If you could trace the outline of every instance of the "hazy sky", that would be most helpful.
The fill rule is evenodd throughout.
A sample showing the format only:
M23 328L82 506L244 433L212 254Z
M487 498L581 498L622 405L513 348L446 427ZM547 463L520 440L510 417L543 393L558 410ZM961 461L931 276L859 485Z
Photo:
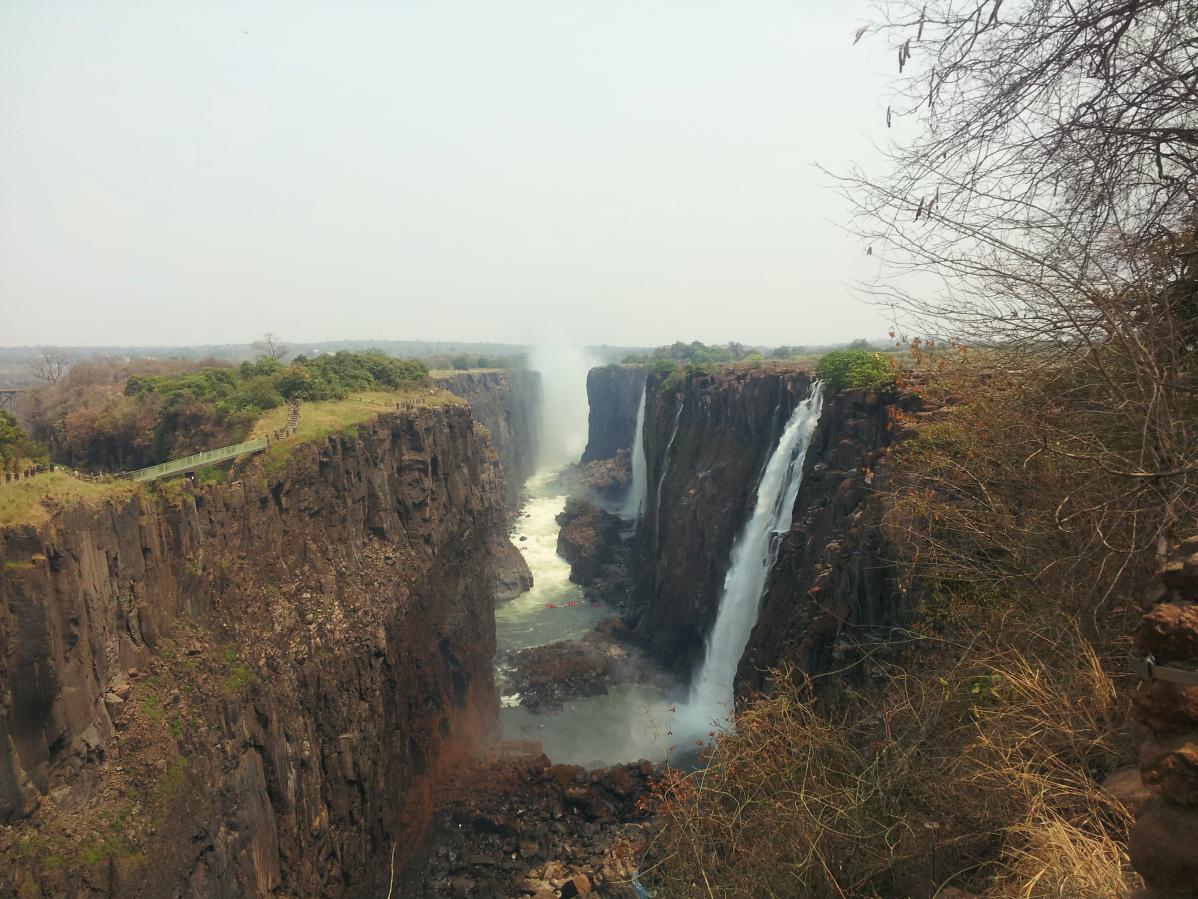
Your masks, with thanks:
M0 344L179 344L250 341L267 329L295 341L371 337L652 345L677 339L777 344L884 335L885 319L850 295L848 284L872 270L859 244L839 230L848 212L814 162L836 169L875 158L871 142L886 140L883 49L850 44L869 7L863 0L767 2L436 0L344 3L0 0Z

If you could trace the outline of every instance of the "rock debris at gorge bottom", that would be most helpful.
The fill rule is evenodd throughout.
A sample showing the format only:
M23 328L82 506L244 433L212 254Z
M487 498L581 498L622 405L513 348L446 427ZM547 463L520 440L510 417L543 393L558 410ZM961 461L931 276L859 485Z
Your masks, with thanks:
M503 692L508 695L519 694L520 704L535 712L559 711L564 702L582 697L606 694L610 686L619 683L654 684L664 689L674 684L673 680L654 663L642 649L625 641L626 632L618 617L604 621L579 640L567 640L503 653L500 658Z
M648 761L591 771L569 765L553 765L535 742L501 743L494 756L458 770L444 788L428 832L426 855L413 863L399 885L398 895L428 897L469 896L483 899L514 897L633 896L627 884L648 840L650 827L644 801L656 773Z

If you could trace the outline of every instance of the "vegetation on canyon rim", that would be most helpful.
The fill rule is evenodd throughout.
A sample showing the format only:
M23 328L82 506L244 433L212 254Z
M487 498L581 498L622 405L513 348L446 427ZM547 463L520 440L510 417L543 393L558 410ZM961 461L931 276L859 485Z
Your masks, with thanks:
M654 875L665 896L888 896L962 888L987 896L1122 896L1138 883L1125 854L1130 811L1098 786L1108 772L1135 759L1126 722L1127 641L1162 546L1191 529L1196 511L1198 275L1193 207L1195 111L1186 50L1196 38L1192 9L1178 0L1140 2L963 4L888 2L876 30L891 38L901 71L888 116L919 116L929 128L893 153L891 174L882 180L854 171L843 183L861 212L860 233L889 276L865 287L896 310L899 330L917 328L937 339L909 342L915 371L898 385L946 404L931 420L895 422L917 434L893 452L880 481L887 541L914 613L887 646L858 643L854 668L814 680L779 671L771 696L742 710L736 732L715 737L706 770L673 778L662 790ZM905 289L905 272L938 274L947 288L938 296ZM858 687L868 669L884 686Z
M0 472L19 470L21 466L44 461L47 455L45 450L30 437L20 425L14 416L4 411L0 411Z
M893 379L894 371L889 359L885 354L862 349L852 349L840 351L833 351L821 357L817 370L818 375L827 390L834 393L845 388L873 389Z
M395 358L376 352L340 352L310 358L298 356L287 365L270 352L237 367L174 360L92 361L77 363L55 382L32 392L24 409L34 438L49 448L54 459L70 466L110 471L136 468L243 440L263 414L291 399L314 401L343 399L355 391L392 390L415 384L428 374L422 362Z

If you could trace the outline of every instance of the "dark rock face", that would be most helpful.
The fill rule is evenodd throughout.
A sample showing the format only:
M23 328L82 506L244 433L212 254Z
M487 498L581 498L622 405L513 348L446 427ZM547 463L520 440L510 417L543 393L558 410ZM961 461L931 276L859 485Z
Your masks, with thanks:
M494 591L496 602L507 602L528 591L533 587L533 576L524 557L508 538L499 536L493 542L495 581Z
M535 711L560 709L564 701L580 697L606 694L615 659L593 643L569 640L509 652L506 659L513 669L506 690L521 694L521 704Z
M657 776L649 761L590 771L570 765L553 765L535 743L502 743L496 757L462 771L452 794L434 814L428 844L434 848L395 885L396 896L428 897L451 896L508 897L531 896L535 899L587 895L630 896L628 884L651 834L641 803ZM382 897L389 892L385 868L369 896Z
M619 517L598 508L585 501L571 497L567 501L564 511L555 518L560 526L557 547L558 554L571 564L571 580L583 586L591 585L603 574L605 566L613 561L620 541L621 521Z
M768 669L786 661L813 675L840 667L856 658L855 643L860 640L878 640L905 615L880 527L882 510L876 490L885 473L882 454L895 438L891 413L896 404L911 405L915 398L888 392L848 390L827 398L805 462L804 474L794 507L791 530L783 540L761 604L761 610L738 669L737 690L763 690Z
M436 379L437 384L467 400L475 417L490 431L492 444L499 459L504 478L506 505L509 514L517 510L524 482L535 472L538 465L542 402L542 386L540 372L522 370L504 370L500 371L462 372Z
M630 486L631 472L631 453L627 450L618 450L615 456L609 459L597 459L578 467L575 478L578 487L587 495L609 503L622 499L627 493Z
M495 726L492 541L503 535L502 487L486 436L461 405L387 415L359 427L355 437L336 436L298 447L277 474L255 459L227 484L148 493L97 507L70 506L43 525L0 530L0 795L0 890L6 896L345 896L398 845L397 865L428 822L430 785Z
M714 624L733 545L755 504L758 479L795 405L807 397L812 381L810 373L766 369L727 371L693 379L677 392L663 394L658 381L651 376L646 421L649 489L633 552L633 592L629 619L637 639L673 670L686 675L703 657L705 638ZM843 666L856 638L880 637L906 614L883 546L876 478L885 477L884 453L897 438L893 424L894 407L914 408L919 400L912 394L851 390L825 397L822 413L805 460L803 478L793 512L791 531L784 537L762 601L761 612L739 666L736 691L765 689L767 670L785 662L812 674Z
M637 413L643 388L646 382L647 370L643 365L614 365L592 368L588 373L587 388L589 407L588 442L581 459L583 463L601 459L612 459L621 450L630 451L634 442Z
M648 485L644 515L639 523L632 553L633 592L629 617L637 639L667 666L684 675L703 658L705 636L713 625L733 543L754 505L757 481L794 407L809 395L811 373L770 368L729 370L693 378L677 391L663 392L657 376L649 376L645 418Z

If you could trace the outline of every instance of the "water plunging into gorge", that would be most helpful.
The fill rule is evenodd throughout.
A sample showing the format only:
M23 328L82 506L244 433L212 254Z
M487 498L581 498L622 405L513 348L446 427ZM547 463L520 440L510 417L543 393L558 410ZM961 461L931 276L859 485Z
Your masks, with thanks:
M708 638L704 663L692 686L687 719L693 721L700 715L703 722L729 717L732 711L733 684L736 668L757 618L767 579L776 559L779 540L790 529L792 512L801 482L805 457L822 409L822 389L817 381L812 386L810 396L797 406L767 464L759 485L753 514L734 544L714 627Z
M647 388L642 386L636 418L634 438L631 459L631 474L628 494L621 512L621 518L637 521L643 514L647 491L647 462L644 445L644 431Z
M581 697L564 702L560 711L535 713L519 704L520 696L506 688L509 673L501 663L496 675L501 692L500 720L506 739L539 739L547 755L556 762L594 767L643 757L661 759L676 739L670 734L667 695L660 686L634 683L613 683L605 695ZM581 587L569 581L570 565L557 554L558 525L555 519L565 506L567 489L560 469L543 469L526 482L527 501L513 531L513 540L524 556L534 577L534 588L496 609L497 646L500 652L582 638L601 621L617 615L618 610L604 604L588 602Z
M594 766L645 757L657 760L693 753L693 739L704 738L713 727L726 727L731 713L735 670L752 630L781 535L789 531L807 451L822 409L822 393L817 382L806 399L796 405L762 468L751 515L733 543L713 630L707 638L704 662L689 688L665 676L648 678L648 682L610 682L604 695L568 697L558 705L524 705L513 684L514 651L587 638L600 622L619 615L619 609L588 599L583 588L570 581L570 565L558 555L558 515L566 507L574 459L556 458L526 482L524 506L511 535L533 573L534 588L495 610L500 663L496 674L502 695L501 721L506 739L537 739L554 762ZM641 390L631 457L629 492L617 508L626 522L643 516L649 485L644 433L646 429L646 394ZM651 485L660 497L681 423L686 397L678 397L655 485ZM650 528L654 547L659 546L657 515ZM785 401L776 414L784 415L789 404ZM581 417L571 410L570 422Z

